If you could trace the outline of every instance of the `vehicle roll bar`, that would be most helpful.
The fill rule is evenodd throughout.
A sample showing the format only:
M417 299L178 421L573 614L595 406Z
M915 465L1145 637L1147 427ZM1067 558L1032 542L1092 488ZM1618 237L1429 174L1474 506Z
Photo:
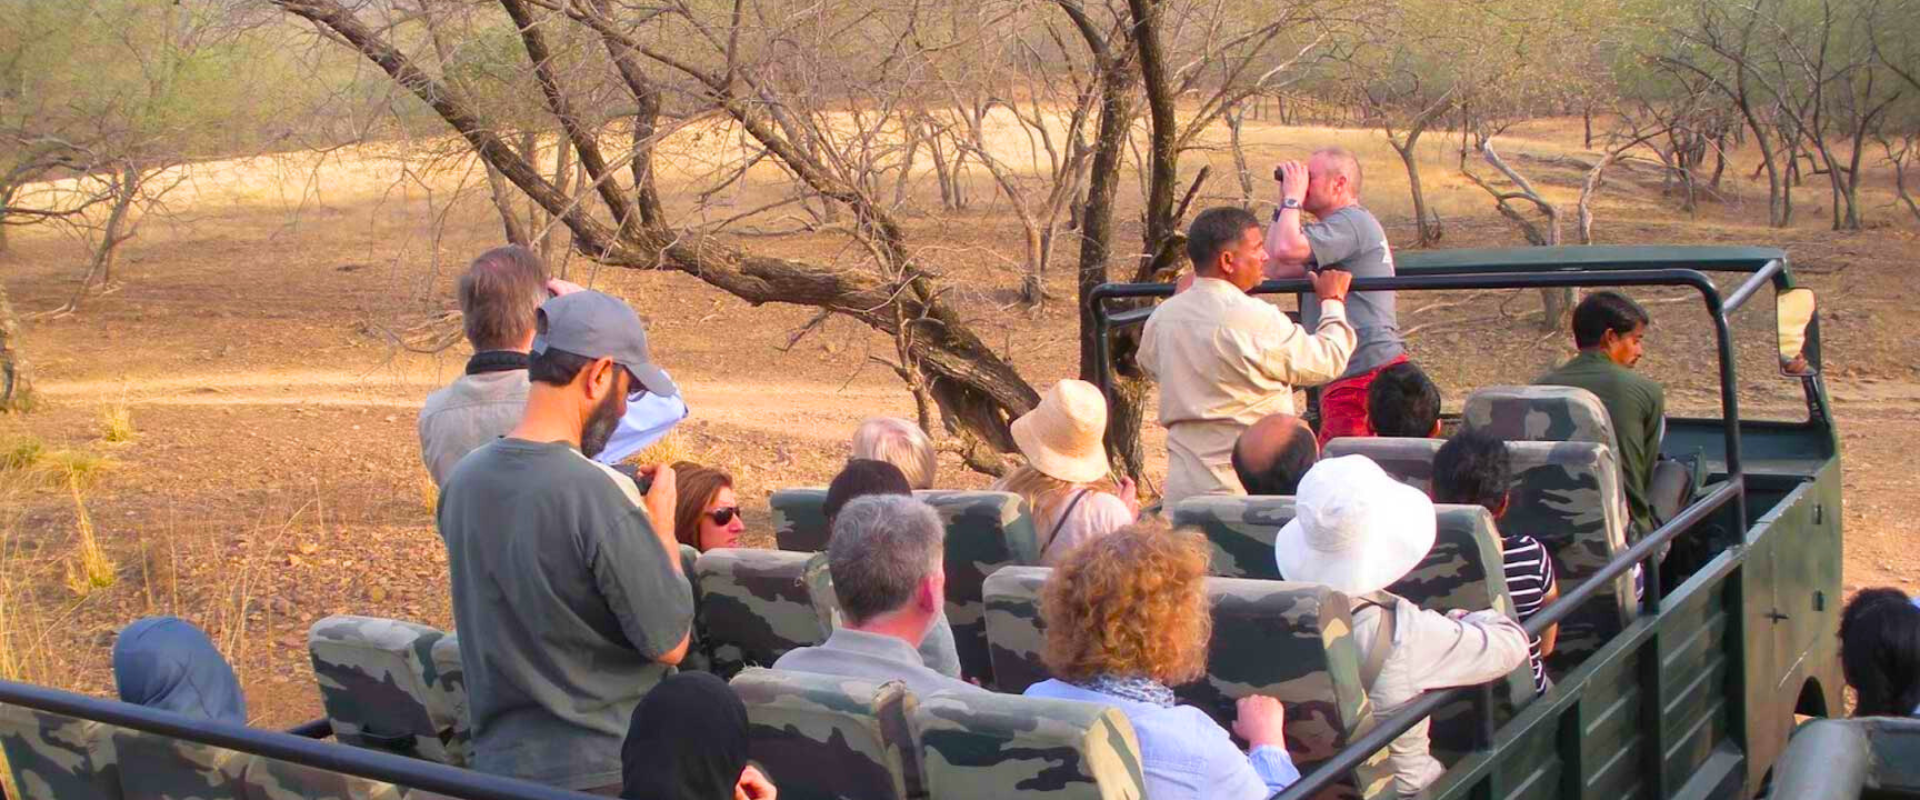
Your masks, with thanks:
M326 771L343 773L468 800L605 800L597 796L373 750L319 741L292 733L198 719L143 706L82 695L30 684L0 680L0 704L12 705L261 756Z

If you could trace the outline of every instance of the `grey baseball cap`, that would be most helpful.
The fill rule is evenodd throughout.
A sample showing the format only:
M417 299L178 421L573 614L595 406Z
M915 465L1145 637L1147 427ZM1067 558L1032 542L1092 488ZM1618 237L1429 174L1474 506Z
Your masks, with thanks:
M609 358L629 371L648 392L663 396L677 396L678 387L651 359L645 328L635 312L621 300L597 291L583 290L547 300L539 310L531 353L537 356L553 349L588 358Z

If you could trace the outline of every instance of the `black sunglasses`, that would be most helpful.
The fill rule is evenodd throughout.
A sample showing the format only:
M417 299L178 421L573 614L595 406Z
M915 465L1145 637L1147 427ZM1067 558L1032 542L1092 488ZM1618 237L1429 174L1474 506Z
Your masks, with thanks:
M705 516L711 520L714 524L723 526L729 524L739 513L737 507L722 507L706 513Z

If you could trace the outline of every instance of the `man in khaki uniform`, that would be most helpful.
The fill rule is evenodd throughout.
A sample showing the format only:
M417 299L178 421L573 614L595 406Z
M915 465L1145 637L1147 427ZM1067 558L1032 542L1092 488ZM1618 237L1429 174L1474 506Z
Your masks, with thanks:
M1343 374L1357 338L1346 317L1344 303L1352 275L1337 270L1309 274L1321 306L1316 330L1309 332L1272 305L1247 294L1261 281L1268 256L1259 220L1244 209L1227 207L1205 210L1189 225L1187 251L1196 272L1191 286L1159 306L1146 322L1137 362L1157 380L1160 389L1159 422L1168 430L1169 470L1162 501L1167 508L1189 496L1212 493L1245 494L1230 462L1232 447L1242 431L1265 415L1294 413L1294 387L1321 385Z

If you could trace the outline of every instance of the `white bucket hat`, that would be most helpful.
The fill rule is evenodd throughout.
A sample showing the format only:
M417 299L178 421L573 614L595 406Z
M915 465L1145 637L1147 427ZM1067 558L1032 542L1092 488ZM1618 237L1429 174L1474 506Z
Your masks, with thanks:
M1104 477L1109 471L1103 440L1108 418L1106 401L1098 388L1088 382L1070 379L1061 381L1051 387L1038 406L1012 423L1011 432L1016 446L1036 470L1054 478L1072 483L1088 483Z
M1366 594L1386 588L1416 567L1432 549L1436 535L1435 509L1429 498L1418 490L1390 478L1375 462L1360 454L1321 460L1307 473L1299 486L1295 519L1284 525L1275 542L1276 564L1286 580L1324 584L1349 596Z

